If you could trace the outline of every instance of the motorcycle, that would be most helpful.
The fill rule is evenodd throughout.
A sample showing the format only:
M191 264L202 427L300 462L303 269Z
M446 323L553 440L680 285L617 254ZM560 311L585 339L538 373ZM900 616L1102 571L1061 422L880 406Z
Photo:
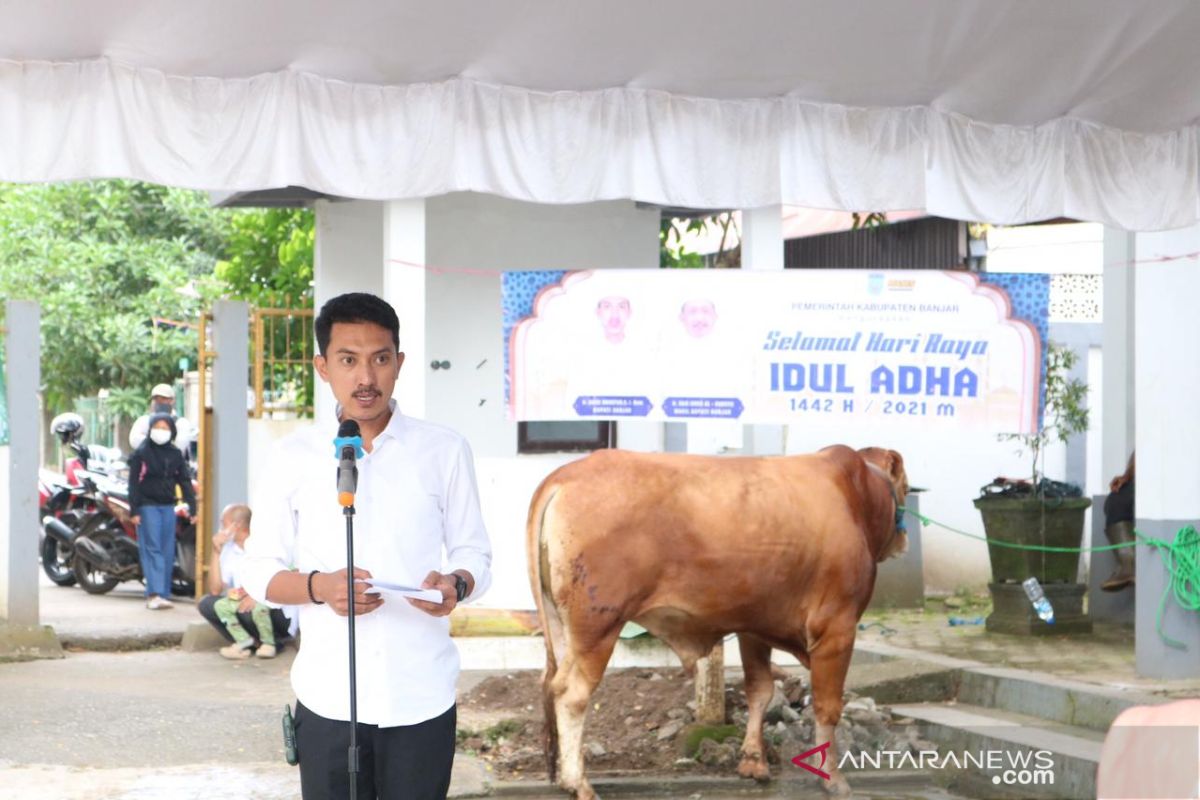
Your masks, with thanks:
M77 582L72 570L74 554L72 540L87 518L96 512L97 508L92 489L80 477L81 472L90 469L107 475L120 476L125 467L119 450L94 445L89 447L81 442L85 424L78 414L68 412L57 416L51 422L51 430L74 455L66 461L65 475L45 470L39 470L39 518L42 522L39 531L39 553L44 573L57 586L71 586ZM56 535L46 535L47 518L56 518L63 527L55 529Z
M72 569L73 547L70 542L88 517L96 511L96 504L84 485L68 485L66 477L46 470L39 470L39 515L43 522L39 550L43 571L55 585L68 587L77 582ZM71 535L66 537L46 534L45 522L52 518L62 525Z
M143 579L137 539L137 527L132 520L133 512L129 503L127 484L111 477L83 470L80 478L93 486L98 507L73 535L67 525L54 518L47 518L44 523L47 534L60 540L68 539L73 550L72 571L82 589L91 594L106 594L122 581ZM180 596L191 596L195 589L196 529L190 520L187 504L176 505L176 541L171 593Z

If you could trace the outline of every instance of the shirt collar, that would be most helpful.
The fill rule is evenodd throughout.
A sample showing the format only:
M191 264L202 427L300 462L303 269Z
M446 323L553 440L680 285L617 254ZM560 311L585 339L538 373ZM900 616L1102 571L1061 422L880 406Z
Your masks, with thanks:
M397 440L401 439L401 433L403 425L403 415L400 411L396 400L392 398L387 401L391 416L387 425L375 438L373 444L373 451L381 439L389 438ZM340 421L342 410L341 404L335 404L335 422Z

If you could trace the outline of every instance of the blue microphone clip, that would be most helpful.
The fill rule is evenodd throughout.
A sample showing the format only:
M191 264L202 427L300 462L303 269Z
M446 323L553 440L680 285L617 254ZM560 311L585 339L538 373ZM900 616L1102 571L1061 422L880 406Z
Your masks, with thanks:
M334 457L341 459L342 449L347 446L353 446L355 449L356 458L363 458L365 454L362 444L361 436L354 436L350 437L336 437L333 441L335 452Z

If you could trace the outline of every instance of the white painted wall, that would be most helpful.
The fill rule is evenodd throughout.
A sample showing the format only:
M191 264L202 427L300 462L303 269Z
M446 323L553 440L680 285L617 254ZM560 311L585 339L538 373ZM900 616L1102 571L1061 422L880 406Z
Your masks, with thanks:
M503 399L503 352L499 270L556 269L653 268L658 266L658 211L642 209L629 200L576 205L540 205L473 193L457 193L427 200L426 228L427 282L427 360L410 366L424 370L427 383L427 419L452 426L468 437L478 457L500 457L516 455L517 425L506 420ZM652 438L662 425L621 424L619 434L622 446ZM431 370L429 361L450 360L450 370Z
M261 505L260 497L268 476L260 466L271 462L269 457L275 442L300 427L311 424L311 420L303 419L281 420L248 419L248 436L247 449L249 457L248 485L246 502L250 504L252 510ZM331 502L336 498L331 488ZM219 514L221 509L215 508L213 514Z
M426 357L422 363L406 363L405 370L423 370L426 383L426 419L450 426L466 436L474 450L483 511L494 548L494 583L481 605L500 608L533 608L526 577L524 529L529 500L538 484L549 472L578 455L517 456L517 424L506 419L503 394L503 357L500 270L541 269L658 268L658 212L624 200L580 205L542 205L471 193L458 193L426 200L426 299ZM662 450L662 424L624 421L618 425L618 442L625 449ZM451 362L450 370L431 370L432 360ZM388 269L412 269L391 264Z
M1196 398L1200 396L1200 356L1192 300L1200 294L1200 270L1193 259L1185 256L1200 250L1200 225L1180 230L1138 234L1136 245L1138 261L1178 256L1183 258L1163 263L1140 263L1135 269L1136 291L1136 367L1137 519L1142 520L1192 520L1200 516L1200 429L1196 421Z
M1097 223L1068 223L989 228L987 235L987 270L993 272L1019 272L1089 274L1102 273L1104 263L1104 226Z

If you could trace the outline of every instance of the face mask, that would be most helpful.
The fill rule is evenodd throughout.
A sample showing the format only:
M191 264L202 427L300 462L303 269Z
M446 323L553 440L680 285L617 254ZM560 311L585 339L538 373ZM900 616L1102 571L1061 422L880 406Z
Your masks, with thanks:
M153 405L153 412L157 414L173 414L173 408L171 404L157 403Z
M158 429L154 429L149 433L150 437L154 443L161 445L167 444L171 438L171 434L169 430Z

